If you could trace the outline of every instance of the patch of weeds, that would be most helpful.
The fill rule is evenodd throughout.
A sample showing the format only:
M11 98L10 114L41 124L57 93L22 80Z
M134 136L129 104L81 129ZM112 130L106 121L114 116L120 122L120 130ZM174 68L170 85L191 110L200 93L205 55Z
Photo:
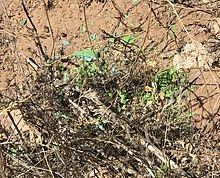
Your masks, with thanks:
M160 167L161 171L163 171L165 173L168 171L169 167L170 166L166 163L162 163Z
M63 66L59 64L56 66L56 70L54 71L60 72L64 71L66 68Z
M124 105L128 103L129 99L128 100L127 95L125 91L118 91L118 94L120 103Z
M193 127L192 129L193 126L189 124L182 126L181 129L181 133L185 135L190 135L192 133Z
M157 88L160 93L164 93L164 97L168 99L172 98L174 95L180 88L179 84L181 83L181 74L175 69L177 68L174 68L170 69L163 71L156 75L155 80L155 81L157 84Z
M179 109L175 106L170 112L169 108L167 111L169 114L169 119L170 117L169 122L176 124L181 124L182 122L181 118L180 120L180 116L181 114L180 109Z
M91 62L83 62L76 70L75 72L76 76L76 81L78 84L82 84L83 80L86 78L90 78L94 77L101 72L100 68L98 66L97 67L95 63Z
M153 99L152 93L144 91L141 93L140 99L139 100L141 104L145 104L149 101L152 101Z
M187 120L191 120L195 114L195 112L187 112L186 111L185 116Z
M55 79L63 79L63 81L68 81L70 78L69 70L65 67L63 65L57 64L55 68L54 75Z
M167 173L169 169L169 165L166 163L162 163L160 166L160 170L157 170L155 174L155 177L158 178L162 178L164 173Z
M10 152L13 156L17 155L17 149L13 147L11 147L9 151L10 151Z
M145 91L143 91L140 95L140 100L139 98L140 103L145 104L150 101L156 103L154 102L159 102L159 100L164 100L173 98L175 94L180 88L181 84L185 82L186 80L187 79L174 68L173 68L161 72L156 75L151 84L156 86L150 86L152 85L146 86L145 87Z

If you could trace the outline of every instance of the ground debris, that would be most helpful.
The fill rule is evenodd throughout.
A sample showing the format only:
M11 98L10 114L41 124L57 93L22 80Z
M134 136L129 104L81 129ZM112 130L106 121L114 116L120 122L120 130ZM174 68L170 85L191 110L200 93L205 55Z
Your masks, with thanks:
M196 42L194 43L188 43L183 49L183 51L178 54L175 55L173 59L173 64L178 70L181 69L202 68L206 68L205 69L211 68L212 65L215 60L215 58L213 54L209 53L208 49L201 44L201 43Z

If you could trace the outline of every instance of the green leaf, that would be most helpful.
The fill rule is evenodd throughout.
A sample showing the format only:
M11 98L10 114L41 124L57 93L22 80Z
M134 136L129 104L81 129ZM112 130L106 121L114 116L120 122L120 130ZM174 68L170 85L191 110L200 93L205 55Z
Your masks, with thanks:
M81 31L84 33L87 32L87 28L84 26Z
M134 30L135 26L134 22L130 22L130 23L129 25L132 30L133 28Z
M154 47L148 47L147 50L148 52L152 52L154 49Z
M125 13L124 16L125 18L129 18L129 15Z
M177 29L176 25L170 25L169 29L173 31Z
M107 40L111 43L114 43L115 42L115 38L109 38L109 40Z
M114 65L111 69L111 72L114 73L116 72L116 67Z
M75 53L75 57L83 59L85 61L89 62L95 60L96 60L96 56L94 52L90 47L89 49L85 49L79 52Z
M172 38L175 38L175 33L174 32L177 28L176 29L176 25L170 25L169 28L170 29L169 33Z
M27 20L25 19L21 19L20 22L21 25L25 25L27 22Z
M67 71L63 73L63 78L64 82L66 82L70 80L70 76L68 71Z
M149 101L152 101L153 97L152 99L152 94L148 92L143 91L141 94L140 98L140 102L143 104L145 104Z
M170 36L173 38L175 38L175 35L173 31L169 31Z
M90 38L91 41L94 41L96 38L96 33L92 34L91 34L89 38Z
M131 0L132 2L132 4L137 5L135 4L139 3L140 0Z
M60 110L59 112L58 110L54 112L54 118L57 119L58 119L60 115Z
M124 43L133 44L136 38L135 39L134 35L129 35L121 37L121 42Z
M109 93L106 94L111 98L113 97L113 95L110 91Z
M16 155L17 153L17 149L13 147L12 148L11 146L10 151L12 155Z
M125 92L119 91L118 94L120 98L120 103L122 104L126 104L129 100L127 97Z

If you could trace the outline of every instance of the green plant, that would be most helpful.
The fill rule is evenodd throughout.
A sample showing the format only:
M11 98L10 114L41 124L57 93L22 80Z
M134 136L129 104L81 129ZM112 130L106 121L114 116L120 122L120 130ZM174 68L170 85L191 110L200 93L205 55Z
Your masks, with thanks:
M187 120L191 120L192 118L195 114L195 112L187 112L186 111L185 116Z
M76 82L79 84L81 84L85 78L89 78L93 77L99 73L101 72L100 68L96 66L96 64L92 62L88 62L84 61L76 70L75 68L76 72L75 71L76 75Z
M125 103L126 105L129 100L127 97L126 92L124 91L118 91L118 95L120 100L120 103L125 105Z
M156 85L157 83L157 88L159 92L164 93L165 98L169 99L173 97L175 93L179 90L180 86L179 85L181 76L177 70L175 69L177 68L171 68L173 69L168 69L164 71L163 71L156 75L155 79Z
M170 166L166 163L162 163L160 167L161 171L163 171L165 173L168 171L169 167Z
M139 99L140 103L145 104L150 101L155 103L156 102L160 101L158 100L171 99L174 95L180 88L181 84L185 82L186 78L182 75L174 68L170 69L168 69L157 74L153 80L152 84L154 84L157 89L157 91L155 92L151 91L154 89L150 86L146 86L144 87L148 89L146 90L141 92Z
M113 98L113 93L109 92L108 91L107 96L110 96L108 97Z
M90 41L92 41L93 42L96 38L96 33L94 33L89 36Z
M17 149L13 147L10 148L10 153L15 156L17 153Z
M83 59L85 61L90 62L96 60L98 53L98 51L96 50L94 50L90 48L86 49L85 49L74 54L75 57L79 59ZM94 35L93 38L94 40Z
M161 163L160 168L160 169L155 172L155 176L156 178L160 178L164 176L162 175L167 172L169 168L169 165L166 163Z
M125 44L134 44L134 43L136 39L134 35L124 35L126 36L121 36L120 39L121 42ZM114 43L116 40L116 38L109 38L109 42L112 43Z
M175 38L176 37L174 32L177 28L176 29L176 25L170 25L169 28L169 33L172 38Z
M120 39L121 42L127 44L133 44L134 43L136 38L135 37L134 35L125 35L127 36L122 36Z
M153 98L152 93L144 91L141 93L140 99L139 100L141 104L145 104L149 101L152 101Z

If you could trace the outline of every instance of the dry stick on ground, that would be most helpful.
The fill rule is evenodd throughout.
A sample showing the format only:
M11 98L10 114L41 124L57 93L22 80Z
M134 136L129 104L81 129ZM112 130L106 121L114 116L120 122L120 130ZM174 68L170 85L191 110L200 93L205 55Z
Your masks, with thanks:
M9 111L7 111L7 113L12 123L15 128L15 129L18 133L22 141L24 142L24 140L20 131L17 125L18 125L20 121L22 118L21 118L17 124L15 122L13 117Z
M5 109L0 110L0 116L6 114L8 110L9 111L13 109L14 109L15 106L21 103L23 103L32 97L33 95L32 94L27 97L19 101L15 102L11 102L8 106L9 107L3 108Z
M45 161L49 170L52 177L55 178L53 173L51 169L46 155L46 152L43 146L42 149L42 153L43 151Z
M96 14L97 15L103 10L108 0L105 0L105 1L101 8Z
M86 140L90 140L95 141L99 143L102 142L106 144L110 144L118 149L121 149L127 152L127 156L128 155L134 158L139 164L140 165L144 166L147 170L150 175L154 178L155 178L154 171L152 171L146 163L145 161L142 161L142 159L140 155L138 155L139 152L135 150L128 148L130 147L123 144L116 139L113 139L113 141L108 140L104 140L95 138L86 138ZM147 159L145 159L149 165L152 165L152 163ZM68 147L71 149L76 151L76 149L71 147ZM115 166L115 168L119 169L119 167ZM83 140L85 139L84 137ZM80 140L82 139L77 139Z
M35 37L34 36L35 41L34 39L36 45L40 51L42 55L43 56L45 61L49 58L48 57L44 51L41 43L40 40L37 29L32 20L25 5L23 0L21 0L21 5L26 15L26 16L28 19L33 29Z
M145 140L142 140L142 146L146 147L149 151L159 158L160 160L166 164L170 165L171 169L174 169L178 171L183 173L185 175L189 176L186 172L179 167L174 161L170 160L166 154L165 154L154 145L151 141L146 138ZM115 124L119 123L118 122L117 118L118 118L117 114L116 114L113 112L102 103L99 99L96 92L91 90L88 91L82 96L88 99L93 101L99 108L99 113L104 116L106 114L110 116L111 116L112 122ZM124 129L128 128L130 126L124 121L123 124L123 125L120 123L121 127ZM120 118L120 122L122 122L123 120L121 119Z
M50 19L48 14L48 10L47 6L45 2L45 0L43 0L43 2L45 10L46 16L48 23L52 38L52 43L51 56L50 56L52 60L53 58L55 44L55 39L52 27Z
M149 5L151 10L150 11L148 14L147 19L146 17L146 22L148 18L148 21L147 29L144 39L142 43L139 51L137 55L137 59L138 59L144 46L148 37L149 40L149 34L151 21L152 13L152 3L151 0Z
M116 29L119 25L121 23L126 26L126 24L124 24L123 20L122 22L123 16L123 14L117 5L114 1L115 0L111 0L112 3L114 8L118 11L119 15L120 16L116 19L120 19L119 20L116 26L114 26L111 32L112 35Z
M192 42L195 43L195 41L191 36L183 23L178 14L173 4L174 3L172 3L168 0L166 0L171 6L175 14L176 15L178 20L182 27L185 31Z
M80 115L82 119L84 116L85 114L86 116L86 111L83 110L79 105L74 102L69 98L68 100L72 106L80 111Z
M92 45L92 41L90 37L90 33L88 27L87 16L86 15L85 4L83 4L83 12L85 24L88 37L90 44L91 45Z
M39 170L48 172L52 171L44 168L38 167L36 166L44 160L45 159L43 159L39 161L33 166L31 166L26 163L22 160L15 157L9 154L7 154L8 156L9 157L18 164L22 166L26 169L28 170L22 173L15 177L19 177L18 178L23 176L32 170L39 171ZM61 177L61 178L65 178L57 172L53 171L53 174L55 174Z

